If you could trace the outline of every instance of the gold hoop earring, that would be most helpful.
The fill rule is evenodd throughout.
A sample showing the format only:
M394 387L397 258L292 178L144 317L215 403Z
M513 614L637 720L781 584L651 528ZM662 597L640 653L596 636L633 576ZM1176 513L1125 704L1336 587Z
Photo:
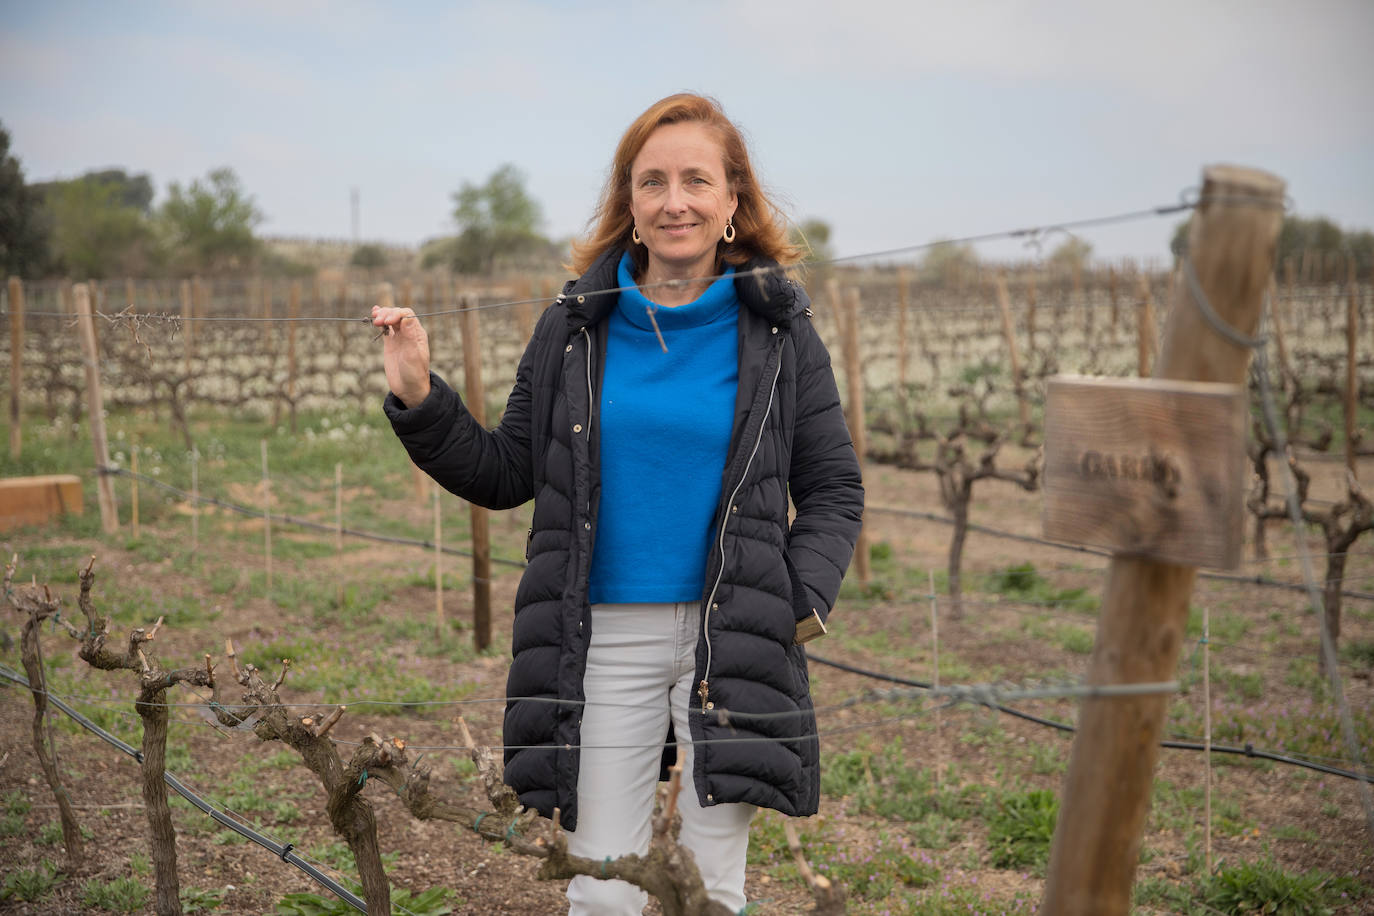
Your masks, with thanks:
M642 240L639 234L638 234L637 226L632 229L632 242L635 244L642 244Z
M728 218L724 228L723 237L724 242L728 244L734 241L736 234L735 230L732 224L732 217Z

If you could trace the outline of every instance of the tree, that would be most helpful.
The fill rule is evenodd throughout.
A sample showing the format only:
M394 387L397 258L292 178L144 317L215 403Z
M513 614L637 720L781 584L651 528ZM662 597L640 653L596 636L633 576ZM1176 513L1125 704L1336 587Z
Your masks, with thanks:
M542 218L540 205L525 191L523 175L510 163L501 166L480 186L465 182L453 196L455 207L453 215L460 231L450 252L452 266L456 271L466 273L491 272L499 260L513 261L548 252L552 245L537 230Z
M100 278L113 275L146 273L149 265L157 260L151 226L143 211L125 202L130 199L126 184L101 178L94 172L75 180L46 183L46 204L52 228L50 239L53 257L59 268L69 274L83 278Z
M1079 270L1086 266L1092 252L1092 244L1082 239L1071 235L1055 248L1049 257L1048 262L1051 268L1058 271L1071 272L1076 266Z
M359 267L369 271L384 266L387 262L387 256L385 251L381 246L373 244L364 244L355 248L350 260L350 266Z
M1284 218L1277 243L1275 262L1276 271L1282 272L1285 261L1290 258L1300 265L1306 252L1317 256L1317 277L1324 276L1328 257L1335 255L1354 258L1357 266L1357 274L1368 279L1374 278L1374 232L1367 230L1343 230L1330 219L1320 216L1307 218L1291 215ZM1175 226L1170 246L1176 259L1186 253L1190 220L1184 220ZM1345 280L1343 268L1337 275L1323 277L1328 280Z
M927 249L920 266L920 276L923 281L944 285L949 285L967 278L976 273L978 266L978 258L975 250L971 244L959 244L948 241L939 241Z
M791 241L805 252L804 262L825 262L834 259L833 250L830 245L832 230L828 223L818 218L809 218L793 226L790 232Z
M41 193L25 183L20 161L10 154L10 135L0 123L0 272L4 275L34 276L46 270L49 261L46 228Z
M252 232L263 219L252 198L244 192L236 175L229 167L212 170L205 181L197 180L184 190L175 182L169 186L168 197L159 210L159 220L174 258L182 268L191 270L212 271L240 266L258 252L258 243Z

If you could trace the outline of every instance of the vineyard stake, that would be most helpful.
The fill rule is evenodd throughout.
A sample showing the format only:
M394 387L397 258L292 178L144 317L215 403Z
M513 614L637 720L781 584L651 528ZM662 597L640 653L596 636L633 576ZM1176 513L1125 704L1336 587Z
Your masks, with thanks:
M940 677L938 639L938 605L933 574L933 570L928 570L928 588L929 592L933 658L933 674L932 681L933 687L937 692L940 687ZM941 739L941 713L938 703L934 709L935 729L935 787L938 793L941 787L941 771L943 767L943 757Z
M491 640L491 560L489 510L475 504L470 504L470 516L473 562L473 619L475 648L480 651L488 647ZM479 315L474 297L465 294L460 315L465 382L464 397L468 408L478 425L485 426L485 399L482 381Z
M909 302L908 277L904 268L899 268L897 278L899 299L898 304L898 396L904 408L907 400L908 359L908 324Z
M341 611L344 604L344 569L342 527L342 462L337 462L335 469L335 524L336 572L337 591L336 596L337 605Z
M271 539L271 517L270 513L271 491L271 485L268 466L268 460L267 439L260 439L260 446L263 481L263 494L264 542L266 582L266 591L269 599L272 591L273 575Z
M1151 360L1155 346L1156 332L1152 297L1147 269L1142 269L1140 276L1140 291L1141 301L1138 312L1137 328L1138 344L1138 376L1147 378L1150 374Z
M444 611L442 589L442 534L440 488L436 481L431 486L433 493L434 545L435 581L435 612L436 642L441 644L444 638Z
M1211 719L1210 670L1210 604L1204 604L1202 609L1203 623L1202 643L1203 667L1205 796L1205 872L1209 878L1212 874L1212 781L1211 758L1212 736Z
M198 448L193 446L191 452L191 531L192 538L191 545L192 562L196 563L198 556L198 537L200 505L198 475L198 463L199 459Z
M193 304L190 281L182 279L179 290L181 307L181 327L183 342L183 371L189 375L193 357L193 349L191 331L191 324L193 313Z
M198 332L197 321L208 313L209 286L198 276L192 278L192 304L190 318L187 328L187 336L190 343L190 352L193 360L195 357L195 342Z
M12 460L18 461L22 454L21 400L23 375L22 366L24 327L24 297L22 281L18 276L11 276L8 281L9 312L10 318L10 387L9 410L10 425L9 446Z
M86 284L77 284L73 288L85 368L88 410L95 460L97 464L97 490L101 514L102 530L107 534L115 533L119 527L116 503L109 472L110 464L104 419L103 394L99 372L99 358L89 289Z
M289 289L287 333L287 398L292 434L297 431L296 384L297 380L297 353L296 340L301 308L302 287L300 281L293 281Z
M1359 325L1359 313L1356 282L1356 258L1347 258L1348 289L1346 331L1346 373L1344 399L1344 414L1345 455L1347 467L1353 478L1357 475L1356 423L1358 406L1357 355L1356 348Z
M1041 916L1126 916L1169 698L1158 695L1083 699L1051 852ZM1219 319L1241 335L1254 335L1281 221L1284 181L1264 172L1231 166L1205 168L1203 186L1191 223L1190 254L1202 289ZM1177 670L1196 568L1117 554L1109 565L1097 636L1085 681L1097 685L1167 681ZM1220 336L1181 283L1155 367L1155 378L1244 384L1252 351Z
M140 533L139 504L139 472L138 447L135 443L131 448L131 467L132 475L130 480L131 490L131 524L133 539L138 540Z
M1109 283L1110 318L1110 331L1113 344L1117 339L1117 334L1119 315L1118 286L1118 274L1115 266L1110 264L1108 277Z

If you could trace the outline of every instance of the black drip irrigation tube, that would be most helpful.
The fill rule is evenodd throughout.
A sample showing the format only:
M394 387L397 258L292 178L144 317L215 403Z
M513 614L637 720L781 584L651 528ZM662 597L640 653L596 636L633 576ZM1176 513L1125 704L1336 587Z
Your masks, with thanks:
M1374 776L1288 756L1256 748L1249 743L1241 747L1214 744L1209 748L1212 752L1245 756L1310 769L1322 773L1374 784ZM808 653L807 657L809 661L872 679L928 690L934 688L931 683L876 672ZM997 711L1029 722L1069 733L1076 733L1076 726L1045 718L997 703L985 703L988 707ZM1208 747L1202 743L1173 740L1164 740L1159 743L1164 748L1204 752Z
M280 844L215 808L187 787L171 773L164 771L163 778L167 785L205 814L217 822L271 852L284 862L295 866L318 883L361 912L366 913L367 909L364 901L345 887L293 852L294 844ZM142 752L97 725L49 691L46 696L55 706L88 730L141 763L143 758ZM0 664L0 676L27 688L31 686L25 676Z

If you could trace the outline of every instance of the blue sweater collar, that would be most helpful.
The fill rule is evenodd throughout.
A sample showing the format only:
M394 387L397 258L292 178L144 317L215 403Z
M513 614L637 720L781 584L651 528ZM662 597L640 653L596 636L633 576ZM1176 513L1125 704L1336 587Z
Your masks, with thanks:
M621 257L618 268L618 286L627 287L620 292L617 308L624 319L639 328L652 331L654 326L649 317L651 310L660 329L674 329L704 326L738 309L739 303L734 284L734 266L726 265L723 275L714 281L696 300L680 306L668 308L653 303L636 288L632 273L632 261L628 252Z

